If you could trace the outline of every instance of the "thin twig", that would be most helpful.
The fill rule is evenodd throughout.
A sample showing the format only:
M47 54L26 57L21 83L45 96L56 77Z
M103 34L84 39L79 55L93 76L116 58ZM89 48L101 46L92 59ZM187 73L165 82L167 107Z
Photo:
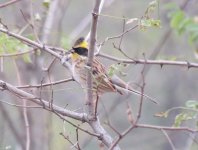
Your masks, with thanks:
M186 127L175 127L161 126L150 125L144 124L136 124L136 127L143 128L145 128L157 130L161 130L164 129L162 130L176 131L186 131L192 133L198 133L198 129L193 129Z
M124 18L123 23L123 28L122 32L124 33L125 31L126 24L126 20ZM119 45L119 49L121 49L121 46L123 39L124 36L125 35L123 34L120 39Z
M33 17L34 19L32 12L33 14L32 6L32 2L30 2L31 9L30 13L31 11L30 15L30 19L26 17L26 15L22 12L24 11L20 9L21 15L22 13L23 18L25 21L26 23L27 21L27 26L28 24L31 28L37 41L37 42L41 43L35 29L34 25L34 21Z
M164 134L168 141L172 149L172 150L176 150L175 146L174 145L166 131L162 129L163 130L161 130L163 134Z
M132 111L132 109L128 101L126 102L127 104L127 114L128 120L132 126L134 123L135 123Z
M29 108L44 108L40 106L26 106L14 104L4 101L0 100L0 102L6 104L10 106L24 108L24 107Z
M21 52L10 54L0 54L0 57L11 57L23 55L28 53L35 52L36 49L32 49L30 50L26 50L28 51Z
M22 1L20 0L11 0L2 4L0 4L0 8L6 7L11 5L17 2Z
M147 60L139 59L132 60L126 59L122 59L108 55L103 53L99 53L98 56L106 58L117 62L131 64L141 64L152 65L150 64L155 65L159 65L160 67L167 66L165 65L170 66L177 66L186 67L187 69L194 68L198 68L198 63L191 62L185 61L179 61L163 60L151 60L145 59Z
M91 132L82 128L77 125L76 125L70 121L68 120L60 114L61 113L56 112L55 108L53 111L52 110L48 110L51 111L63 120L64 121L68 123L74 127L77 128L82 131L92 136L94 136L98 138L99 139L101 139L101 135L94 133Z
M78 128L76 128L76 137L78 149L81 150L79 143L79 135Z
M134 125L133 125L131 126L123 132L119 135L121 136L118 136L118 137L112 144L109 148L108 150L114 150L114 149L121 139L123 139L123 137L127 135L129 132L135 128L137 127Z
M95 102L95 106L94 110L95 118L97 117L97 110L98 106L99 96L96 90L96 97Z
M126 30L124 30L126 31L121 33L121 34L115 36L109 37L108 37L99 45L104 45L104 43L108 41L113 39L120 38L129 32L137 28L139 26L137 25L134 26Z
M65 138L63 139L65 139L72 145L72 149L73 147L78 150L79 150L79 149L76 144L73 143L69 138L69 136L65 136L62 132L60 133L59 134Z
M144 96L142 95L144 95L144 91L145 85L146 84L145 81L144 73L145 69L145 63L141 72L142 83L141 90L141 96L139 106L138 113L136 121L136 124L138 122L141 116L142 108L143 104L143 100ZM145 60L146 60L145 56L143 53L144 59Z
M116 130L112 125L109 120L106 122L104 123L109 126L118 136L122 136L121 135L119 132L119 131Z
M117 47L113 42L113 47L118 50L127 58L131 60L132 60L136 61L134 60L136 59L132 58L125 53L121 48L122 47Z
M24 108L23 106L23 112L22 110L23 114L25 127L26 143L26 150L30 150L31 139L29 138L31 137L30 134L30 125L27 111L27 107L25 106L27 106L27 102L25 98L22 98L23 104ZM19 85L22 85L22 75L20 74L19 67L17 64L16 59L14 62L16 68L17 78Z
M20 89L27 88L39 88L47 86L55 85L64 83L72 81L74 81L74 79L72 78L66 78L68 79L59 80L54 82L41 84L35 85L30 85L16 86L16 87Z

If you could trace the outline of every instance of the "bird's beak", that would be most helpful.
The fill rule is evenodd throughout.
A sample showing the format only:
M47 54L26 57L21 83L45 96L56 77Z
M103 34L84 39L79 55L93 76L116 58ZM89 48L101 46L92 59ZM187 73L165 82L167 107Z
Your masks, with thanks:
M62 64L71 60L72 56L72 53L70 49L69 52L68 50L62 58L61 61Z
M74 52L74 49L73 48L71 49L66 52L65 51L65 55L66 55L70 54Z
M72 54L74 51L73 47L72 49L68 50L65 54L65 61L69 61L71 59L72 55Z

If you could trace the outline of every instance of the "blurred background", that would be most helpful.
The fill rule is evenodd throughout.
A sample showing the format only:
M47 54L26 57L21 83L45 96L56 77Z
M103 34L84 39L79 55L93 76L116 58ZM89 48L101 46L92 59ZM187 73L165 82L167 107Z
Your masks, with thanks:
M160 25L156 27L152 25L143 29L139 27L124 35L121 46L122 49L129 57L139 59L145 59L168 60L197 62L197 55L198 45L197 41L198 31L198 0L161 0L149 17L161 21ZM4 7L0 7L0 19L3 24L7 26L10 31L20 34L31 39L52 46L59 47L69 50L77 37L86 36L90 30L91 20L91 14L94 4L93 0L21 0ZM170 108L181 107L186 107L187 101L193 102L198 100L198 72L196 68L191 68L176 66L172 66L146 65L144 72L145 82L145 93L158 101L159 105L152 104L148 101L144 101L140 123L152 125L171 126L175 125L175 119L178 114L185 113L192 113L181 109L175 109L169 113L167 118L159 117L155 117L155 113L164 112ZM47 83L69 78L72 75L56 60L50 68L49 67L54 57L39 50L35 53L28 53L24 55L11 57L1 57L4 54L11 54L26 51L31 48L12 38L6 36L0 33L0 79L17 86L26 85L34 85L42 83ZM39 108L27 108L27 113L30 126L30 149L34 150L75 149L60 133L62 133L75 143L76 141L76 129L58 117L47 111ZM104 4L99 21L97 34L98 38L97 43L103 42L105 38L120 35L123 31L124 17L126 21L132 18L140 18L144 15L152 0L108 0ZM110 121L112 126L120 133L127 129L130 125L127 114L127 106L126 101L128 101L135 117L138 110L140 97L133 95L127 97L114 93L107 93L100 98L98 112L102 124L107 131L114 137L118 136L105 122ZM8 105L0 101L0 150L8 149L17 150L25 149L25 128L23 108ZM23 88L25 91L40 95L44 99L49 100L53 98L54 103L59 106L78 112L83 112L84 98L84 92L76 82L68 82L48 87L38 88ZM171 150L172 148L165 135L160 131L150 129L136 128L120 141L120 147L125 150ZM166 131L177 150L198 150L198 138L196 135L181 131ZM118 67L117 75L137 89L140 90L137 85L141 85L142 78L141 75L143 65L136 64L134 64ZM99 149L100 142L96 139L85 133L79 131L79 143L82 150ZM101 48L101 52L120 58L126 58L123 54L116 49L112 44L119 45L120 39L113 39L106 42ZM13 104L22 105L23 101L17 98L9 93L0 91L0 100L8 102ZM180 126L187 126L196 130L197 117L192 118L181 122ZM107 68L112 64L116 65L116 62L101 57L97 57L103 62ZM68 118L72 122L90 130L89 126L75 120ZM125 25L126 30L138 24L134 22ZM192 23L194 30L186 30L188 23ZM8 0L0 0L0 5L8 2ZM34 105L27 101L27 106Z

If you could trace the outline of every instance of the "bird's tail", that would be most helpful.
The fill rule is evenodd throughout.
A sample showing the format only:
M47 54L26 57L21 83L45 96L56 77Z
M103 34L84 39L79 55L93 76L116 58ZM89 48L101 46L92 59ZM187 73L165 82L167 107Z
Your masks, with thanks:
M156 104L158 104L158 102L153 98L145 94L140 92L140 91L135 90L128 85L128 84L118 77L119 76L114 75L111 79L112 82L116 88L119 93L124 94L128 94L132 93L138 95L138 96L142 96L146 98L152 102Z

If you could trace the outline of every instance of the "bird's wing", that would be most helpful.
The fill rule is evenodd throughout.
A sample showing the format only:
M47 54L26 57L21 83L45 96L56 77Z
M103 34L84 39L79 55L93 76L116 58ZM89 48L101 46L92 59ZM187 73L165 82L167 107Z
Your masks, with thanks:
M96 59L95 60L94 58L93 63L92 73L94 80L93 82L97 83L93 85L97 85L96 89L97 88L100 90L104 90L106 92L115 92L116 90L115 86L112 83L109 77L107 76L105 67Z

